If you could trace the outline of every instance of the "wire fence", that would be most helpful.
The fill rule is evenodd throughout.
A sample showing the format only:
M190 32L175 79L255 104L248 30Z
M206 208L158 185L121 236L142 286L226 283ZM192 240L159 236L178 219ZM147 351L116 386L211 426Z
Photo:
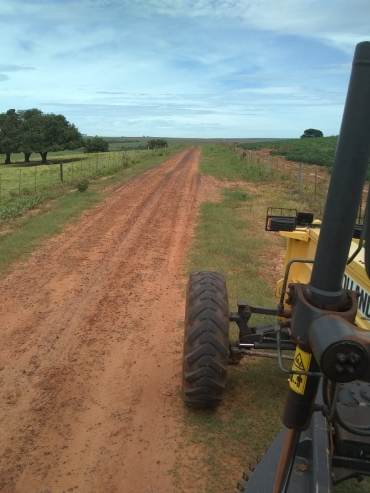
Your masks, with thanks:
M281 182L295 194L312 207L317 214L322 215L330 182L331 176L323 166L300 163L289 161L280 156L270 155L270 151L265 149L261 150L244 150L239 147L235 146L233 150L238 155L241 160L245 161L248 165L257 169L261 178L271 181L279 180ZM359 221L362 221L367 199L368 191L368 184L366 184L363 191L359 212Z
M39 165L27 164L12 166L5 168L0 168L0 204L5 204L20 197L34 194L41 191L71 184L76 183L85 178L92 179L111 174L128 167L141 159L141 155L153 151L145 150L140 151L127 151L82 155L73 157L69 156L62 156L60 158L53 158L53 163L46 165Z

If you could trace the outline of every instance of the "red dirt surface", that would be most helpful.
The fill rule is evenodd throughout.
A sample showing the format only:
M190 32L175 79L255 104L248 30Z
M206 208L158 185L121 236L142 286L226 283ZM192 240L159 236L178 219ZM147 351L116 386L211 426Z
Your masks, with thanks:
M58 493L74 491L81 493L117 492L122 493L172 493L173 487L169 470L174 463L178 428L172 399L180 383L180 359L178 343L184 306L181 288L184 254L192 234L200 177L198 173L199 146L181 152L160 166L117 186L103 203L86 213L82 221L68 228L0 284L1 347L0 352L0 491L4 493Z

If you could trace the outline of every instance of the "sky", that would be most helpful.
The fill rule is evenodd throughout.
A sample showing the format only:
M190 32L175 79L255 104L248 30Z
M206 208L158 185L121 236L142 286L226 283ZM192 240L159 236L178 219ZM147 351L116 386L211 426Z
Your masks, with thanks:
M12 108L19 110L37 108L46 113L61 113L83 133L88 135L211 138L297 138L308 128L318 128L327 136L339 134L340 126L355 46L358 42L370 40L370 0L54 0L0 0L0 113Z

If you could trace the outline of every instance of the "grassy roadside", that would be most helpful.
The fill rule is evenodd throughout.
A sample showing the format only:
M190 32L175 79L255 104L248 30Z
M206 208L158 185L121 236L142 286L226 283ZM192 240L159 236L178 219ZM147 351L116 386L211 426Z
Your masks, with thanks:
M25 261L34 250L42 245L48 238L59 233L65 225L78 220L81 213L85 210L92 207L103 200L106 195L106 190L115 184L126 181L130 177L138 175L160 164L180 150L172 149L166 154L146 154L141 160L134 163L128 168L119 171L103 179L91 181L88 191L81 193L72 188L66 187L42 192L36 196L22 198L25 204L20 201L14 203L5 208L0 209L0 268L1 272L0 277L4 277L12 271L16 262Z
M204 203L201 207L195 238L189 257L188 272L200 270L214 270L225 275L227 281L231 311L235 309L237 299L246 299L252 303L270 306L275 304L273 286L280 276L285 242L278 236L264 231L265 212L268 205L302 207L285 189L266 179L256 168L250 170L237 157L220 146L203 146L203 159L200 166L201 172L235 183L220 191L220 201ZM185 409L183 439L175 474L177 491L189 493L213 493L233 491L244 470L269 446L281 427L281 415L287 388L286 377L279 371L275 360L245 358L238 367L229 367L228 383L224 401L215 412ZM368 480L360 484L354 481L335 487L334 492L364 492L369 490ZM262 318L253 320L260 324ZM184 467L181 461L191 465Z

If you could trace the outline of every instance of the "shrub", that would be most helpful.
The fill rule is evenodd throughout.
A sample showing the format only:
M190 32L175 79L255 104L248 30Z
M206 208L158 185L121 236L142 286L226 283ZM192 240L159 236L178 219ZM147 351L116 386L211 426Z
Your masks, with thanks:
M84 178L84 179L78 182L77 185L77 189L78 191L83 192L87 190L89 185L89 180L86 178Z
M85 139L84 144L84 152L87 153L103 152L107 152L109 148L109 142L101 137L96 136L92 138Z

